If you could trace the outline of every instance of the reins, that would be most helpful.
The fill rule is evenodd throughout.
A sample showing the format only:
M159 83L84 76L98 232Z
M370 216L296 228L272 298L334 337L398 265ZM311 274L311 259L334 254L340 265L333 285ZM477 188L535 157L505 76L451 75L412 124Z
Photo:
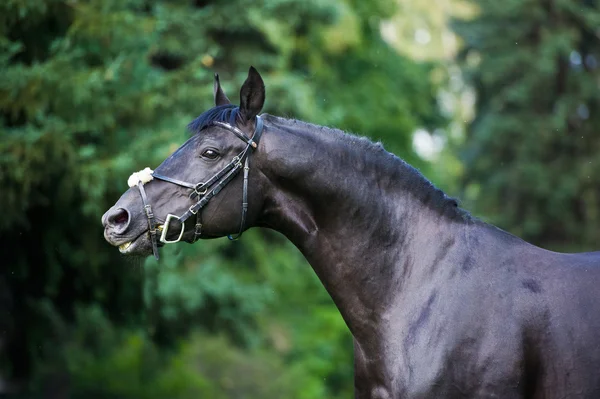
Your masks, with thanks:
M196 218L193 243L200 238L202 231L201 209L215 196L243 169L242 211L239 231L234 235L228 235L229 240L236 240L242 235L246 221L248 206L248 181L250 166L250 155L258 146L264 127L262 119L256 115L255 128L252 137L248 137L245 133L234 125L235 121L231 119L231 123L213 122L210 126L218 126L232 133L246 143L246 147L218 172L206 181L194 184L152 172L153 178L191 189L190 199L197 200L183 215L179 216L168 214L163 226L157 226L154 215L143 186L144 182L138 181L137 186L139 190L148 222L148 229L154 256L159 259L157 239L157 230L162 230L159 240L165 244L177 243L181 240L185 231L185 221L195 214ZM181 225L181 229L177 238L173 240L168 240L167 236L173 220L177 220Z

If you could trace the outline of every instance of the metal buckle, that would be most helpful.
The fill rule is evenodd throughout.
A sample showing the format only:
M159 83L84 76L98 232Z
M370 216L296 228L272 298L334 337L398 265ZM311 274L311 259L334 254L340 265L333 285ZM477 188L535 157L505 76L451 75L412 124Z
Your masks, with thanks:
M185 223L182 223L181 227L181 231L178 238L174 240L169 241L166 237L169 229L171 220L174 219L179 220L178 216L172 214L168 214L165 220L165 222L163 226L162 233L160 239L161 242L165 244L178 243L176 242L182 241L181 240L183 236L185 227Z
M146 213L147 218L151 219L152 218L154 217L150 203L143 206L145 207L144 208Z
M194 187L194 191L197 195L199 197L206 194L208 189L206 186L203 191L199 192L198 190L198 186L201 186L205 184L203 183L201 183Z

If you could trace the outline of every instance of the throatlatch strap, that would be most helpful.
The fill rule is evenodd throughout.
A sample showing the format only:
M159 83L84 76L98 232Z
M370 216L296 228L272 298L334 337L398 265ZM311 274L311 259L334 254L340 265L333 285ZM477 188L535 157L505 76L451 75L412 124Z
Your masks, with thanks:
M139 180L138 185L148 222L150 237L154 256L158 261L159 257L157 243L157 233L155 223L154 215L150 204L148 201L145 191L143 187L143 183Z
M248 192L249 170L250 155L248 154L245 159L244 166L243 189L242 210L242 214L239 232L238 232L236 236L228 235L228 239L233 241L239 239L243 233L244 227L246 223L246 220L248 208ZM255 130L251 139L257 144L259 143L264 127L262 119L257 115L256 120ZM257 146L252 147L252 150L254 150Z
M248 207L248 185L249 169L250 171L249 164L249 155L245 160L244 164L243 187L242 210L240 228L238 232L235 236L231 235L231 234L227 236L229 240L233 241L238 239L242 234L243 229L245 225L246 218Z

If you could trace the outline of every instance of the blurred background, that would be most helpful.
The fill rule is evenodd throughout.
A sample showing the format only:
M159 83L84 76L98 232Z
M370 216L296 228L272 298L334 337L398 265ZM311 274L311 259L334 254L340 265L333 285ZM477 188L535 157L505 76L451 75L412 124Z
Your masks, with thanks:
M123 257L104 241L100 217L127 187L126 180L132 171L156 166L187 138L186 124L212 105L212 78L217 71L230 98L235 101L250 64L262 73L267 87L266 112L337 127L382 141L386 148L412 164L474 214L544 248L562 251L600 250L600 3L596 0L227 0L150 1L146 0L2 0L0 10L0 394L26 398L353 398L351 336L329 297L300 253L276 232L255 229L238 242L219 240L163 248L161 260L134 261Z

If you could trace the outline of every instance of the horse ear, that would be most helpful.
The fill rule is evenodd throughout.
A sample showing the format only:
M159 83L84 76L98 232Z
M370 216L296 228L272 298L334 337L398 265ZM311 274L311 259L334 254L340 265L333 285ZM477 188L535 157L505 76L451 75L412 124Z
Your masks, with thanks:
M251 66L249 70L248 76L241 89L240 94L240 114L244 122L253 120L259 113L262 109L265 99L265 85L260 75L256 69Z
M219 77L217 73L215 73L214 80L214 86L213 88L215 105L217 106L229 104L231 103L230 101L222 89L220 83Z

